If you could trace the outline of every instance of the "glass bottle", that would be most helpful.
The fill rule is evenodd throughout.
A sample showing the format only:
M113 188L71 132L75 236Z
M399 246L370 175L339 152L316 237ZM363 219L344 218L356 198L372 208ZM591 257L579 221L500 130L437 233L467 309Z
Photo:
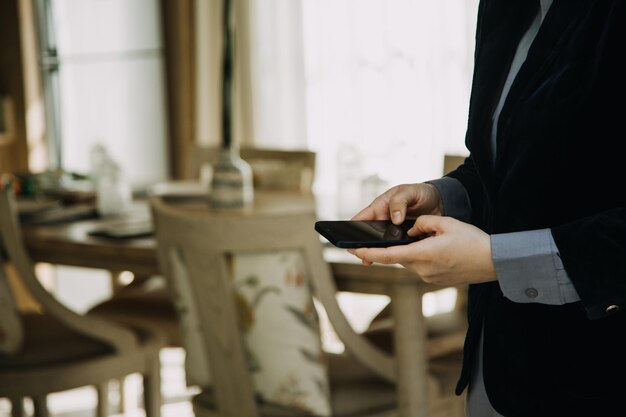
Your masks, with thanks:
M253 186L252 171L249 164L239 157L239 153L236 147L232 146L228 148L222 147L217 161L213 168L213 173L210 194L210 199L211 205L215 208L243 208L251 205L253 201Z

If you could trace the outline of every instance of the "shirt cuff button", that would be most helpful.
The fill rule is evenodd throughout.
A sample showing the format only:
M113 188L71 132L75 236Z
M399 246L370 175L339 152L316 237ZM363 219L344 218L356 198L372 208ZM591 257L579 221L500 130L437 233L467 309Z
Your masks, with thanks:
M534 288L528 288L525 291L525 295L529 298L533 298L531 299L537 298L538 294L538 290Z
M611 314L616 312L621 308L617 305L613 304L613 305L608 306L605 311L607 314Z

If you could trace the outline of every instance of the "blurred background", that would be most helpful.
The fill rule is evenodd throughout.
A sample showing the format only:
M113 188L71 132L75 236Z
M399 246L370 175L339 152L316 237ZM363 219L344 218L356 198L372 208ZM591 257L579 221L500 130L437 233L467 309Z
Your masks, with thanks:
M443 175L445 155L466 156L464 141L470 88L478 0L236 0L235 5L235 54L234 139L243 148L314 151L317 157L312 189L318 203L320 218L348 218L387 188L398 183L426 181ZM94 149L106 149L135 195L140 195L149 187L165 181L198 179L201 175L194 157L198 147L218 147L221 141L222 0L9 0L0 2L0 173L25 176L47 173L69 191L91 192L89 180L94 171ZM80 313L112 294L110 272L39 263L38 271L60 300ZM343 305L349 310L370 309L369 318L388 302L371 298L361 304L348 296ZM446 293L433 296L426 309L436 310L437 296L445 301Z
M391 185L438 178L443 172L444 155L466 155L464 142L471 77L477 0L444 0L433 2L414 0L248 0L236 2L235 101L235 141L241 146L277 149L304 149L316 152L316 166L313 186L322 218L348 218ZM221 111L220 92L222 51L221 0L11 0L0 4L0 94L5 110L0 118L5 131L0 142L0 172L31 172L58 171L88 175L93 169L93 145L103 145L136 191L163 180L196 178L200 176L193 158L196 146L218 146L221 140Z
M431 179L441 174L444 154L465 154L464 141L471 76L477 1L361 0L250 0L237 2L236 28L236 139L241 145L286 149L311 149L318 154L314 191L320 195L338 195L342 186L353 188L356 183L378 180L390 185ZM0 147L2 171L59 169L82 173L90 172L89 152L95 143L104 144L136 188L168 178L193 178L191 158L195 144L218 144L220 140L221 2L216 0L25 0L2 2L2 20L0 90L3 100L11 102L15 140ZM366 195L353 202L355 209L371 196Z

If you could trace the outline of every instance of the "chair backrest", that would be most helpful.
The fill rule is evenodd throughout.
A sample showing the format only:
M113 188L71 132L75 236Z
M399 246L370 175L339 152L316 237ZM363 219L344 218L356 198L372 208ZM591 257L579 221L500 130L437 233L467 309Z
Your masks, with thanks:
M236 256L260 253L283 253L294 250L301 254L307 274L324 275L330 280L330 269L323 259L320 240L314 231L315 216L313 212L300 214L235 215L226 213L192 212L171 206L156 198L152 202L154 214L160 263L164 274L169 280L187 279L194 299L191 304L197 306L205 349L205 355L208 360L218 412L225 415L254 416L258 414L254 383L251 376L249 356L240 328L246 311L239 308L240 295L232 278L237 265ZM176 269L185 268L184 277L177 276ZM307 321L299 312L290 312L299 315L298 320ZM303 279L298 276L292 276L294 282ZM176 298L176 287L174 283L173 293Z
M444 163L443 174L446 175L457 168L459 166L465 161L466 157L467 156L453 155L444 155Z
M315 152L304 150L285 150L244 147L240 149L240 156L251 165L255 187L261 189L278 189L307 192L311 191L314 177L316 156ZM214 163L217 159L220 149L215 147L198 147L194 155L194 162L195 172L199 172L201 167L205 163Z
M5 271L5 256L1 249L2 246L0 238L0 354L12 354L17 352L21 348L23 341L23 329L11 288L8 281L8 277Z
M61 324L85 336L102 341L118 351L122 351L134 347L137 342L135 336L130 332L114 324L95 317L84 316L75 313L60 303L44 288L36 277L32 263L23 244L21 228L18 219L16 206L12 190L8 187L0 184L0 316L0 328L4 334L4 350L0 341L0 350L7 354L14 353L18 350L21 343L21 330L20 317L16 307L17 303L7 279L6 269L9 262L23 286L40 305L43 313L48 314Z

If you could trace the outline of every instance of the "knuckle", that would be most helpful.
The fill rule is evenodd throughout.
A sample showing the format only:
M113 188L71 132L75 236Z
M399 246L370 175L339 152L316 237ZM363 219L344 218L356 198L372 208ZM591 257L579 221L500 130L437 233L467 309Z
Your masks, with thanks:
M421 279L425 282L431 284L438 284L440 281L440 277L433 271L428 271L420 275Z
M432 281L434 275L434 271L431 264L427 263L421 263L419 268L418 273L423 279L428 280L427 282L431 282L431 279Z
M402 199L406 199L406 195L410 192L410 186L406 184L402 184L395 187L395 191L393 195L393 197Z
M431 276L427 274L421 273L418 272L418 274L422 280L423 281L427 283L432 283L432 278Z
M392 195L389 201L390 205L396 205L405 203L406 199L405 195L402 193L397 193L393 195Z
M380 263L385 264L389 264L394 263L389 255L382 255L381 260L380 258Z

